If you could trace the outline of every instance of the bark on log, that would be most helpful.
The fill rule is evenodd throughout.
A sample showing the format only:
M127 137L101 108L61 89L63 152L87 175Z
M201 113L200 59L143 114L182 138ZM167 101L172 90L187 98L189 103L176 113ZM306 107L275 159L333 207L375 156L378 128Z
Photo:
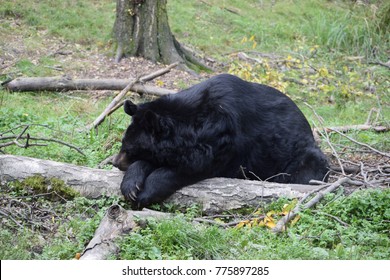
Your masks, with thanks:
M82 90L122 90L132 81L125 79L74 79L67 77L27 77L23 78L19 78L3 83L2 86L11 91L59 91ZM144 85L137 83L132 86L131 91L142 94L165 95L173 93L176 93L176 91L160 88L154 86Z
M123 175L121 171L110 171L79 166L52 161L20 156L6 155L0 155L0 181L19 181L35 175L40 175L46 178L57 178L62 180L70 187L71 187L77 191L83 196L90 198L97 198L103 195L119 195L119 186Z
M187 208L195 203L202 205L204 213L214 213L228 210L239 209L245 207L257 207L259 204L268 202L279 197L300 198L306 193L318 187L319 186L286 184L223 178L211 178L183 188L170 197L167 201ZM31 176L40 175L46 178L59 178L82 195L91 198L95 198L105 195L116 195L121 196L119 187L124 173L120 171L112 171L96 169L51 161L12 155L0 155L0 181L9 181L22 180Z

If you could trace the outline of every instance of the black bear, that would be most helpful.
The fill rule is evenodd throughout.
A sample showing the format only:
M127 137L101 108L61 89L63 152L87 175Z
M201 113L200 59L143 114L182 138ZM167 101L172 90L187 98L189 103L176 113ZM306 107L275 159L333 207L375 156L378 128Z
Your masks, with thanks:
M311 179L326 180L328 169L327 158L316 145L310 126L303 114L292 100L276 89L260 84L247 82L229 74L218 75L180 92L162 97L156 100L139 105L134 104L128 100L124 103L124 111L132 117L132 123L127 129L123 138L120 153L113 159L113 164L121 170L126 171L121 186L121 192L132 204L133 208L141 209L151 204L163 201L182 187L207 178L218 177L258 179L284 183L294 183L307 184Z

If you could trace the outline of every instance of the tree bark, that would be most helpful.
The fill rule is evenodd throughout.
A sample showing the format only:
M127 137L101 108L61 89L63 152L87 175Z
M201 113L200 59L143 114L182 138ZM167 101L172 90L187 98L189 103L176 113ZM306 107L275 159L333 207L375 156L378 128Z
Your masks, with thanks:
M247 207L256 207L262 203L267 203L274 199L281 197L296 198L300 198L307 192L317 188L319 186L305 185L284 184L265 182L223 178L211 178L183 188L170 197L166 202L174 203L183 207L189 207L195 203L201 204L204 213L214 213ZM124 173L120 171L112 171L96 169L51 161L12 155L0 155L0 181L6 182L25 179L31 176L40 175L46 178L59 178L82 195L91 198L95 198L105 195L116 195L121 196L119 187Z
M17 78L2 84L2 86L11 91L58 91L81 90L122 90L132 81L125 79L74 79L66 77L27 77L23 78ZM175 91L156 87L137 83L132 86L130 90L142 94L165 95L177 92Z
M154 62L161 62L165 64L170 64L176 62L181 62L183 67L189 70L184 65L194 68L209 68L194 57L192 53L182 47L172 34L169 26L166 6L168 0L151 1L153 0L117 0L116 19L113 30L114 36L117 43L116 61L119 62L122 57L127 56L140 56L145 58Z

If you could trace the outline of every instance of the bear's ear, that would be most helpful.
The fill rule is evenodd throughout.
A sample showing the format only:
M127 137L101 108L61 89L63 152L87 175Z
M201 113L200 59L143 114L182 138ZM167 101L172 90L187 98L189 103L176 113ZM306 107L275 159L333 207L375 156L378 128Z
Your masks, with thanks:
M125 100L124 107L124 109L125 113L131 116L132 116L136 113L137 109L138 108L136 104L133 103L129 100Z

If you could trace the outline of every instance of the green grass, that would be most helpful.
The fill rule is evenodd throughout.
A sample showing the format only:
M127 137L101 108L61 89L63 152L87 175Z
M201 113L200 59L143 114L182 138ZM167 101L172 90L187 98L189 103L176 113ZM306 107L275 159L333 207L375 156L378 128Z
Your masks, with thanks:
M340 196L336 200L334 195L330 195L315 211L309 210L301 214L301 220L289 230L289 234L276 235L262 227L221 229L215 226L209 226L194 224L186 216L182 216L156 223L152 222L147 227L125 237L120 241L121 258L126 259L388 259L390 255L388 248L390 244L389 234L390 226L388 222L390 213L387 206L387 202L390 198L390 191L369 190L357 192L349 197ZM348 227L342 225L326 214L340 218L343 222L348 223Z
M203 2L195 2L179 0L170 0L168 4L170 23L173 32L181 41L189 43L207 54L222 58L225 54L248 48L240 43L243 37L255 36L257 43L256 51L281 52L292 48L296 41L303 40L309 44L322 46L329 52L342 52L351 55L362 55L371 58L374 52L384 58L390 43L388 30L383 22L386 22L386 15L376 11L375 7L386 11L386 6L380 1L376 1L373 6L354 5L348 1L334 1L330 2L313 0L293 1L289 0L275 1L273 5L270 1L244 1L230 0L222 1L210 0L208 5ZM87 45L105 45L110 38L115 16L115 1L88 1L74 0L60 1L54 4L50 1L32 1L31 2L4 0L0 8L0 18L14 18L22 21L31 30L41 31L62 38L67 41L81 43ZM0 23L0 30L7 34L11 32L6 23ZM18 29L13 28L12 32L28 32ZM235 13L228 11L232 9Z
M27 179L20 183L0 184L2 216L2 226L0 230L0 259L74 259L77 253L81 253L92 237L107 209L113 203L118 203L119 199L115 197L92 200L74 195L73 191L69 192L59 180L46 180L36 176ZM14 219L7 219L2 214L7 213L10 209L14 211ZM69 195L74 196L71 200Z
M121 238L118 242L120 248L119 259L172 259L318 259L324 260L331 259L389 259L390 233L388 202L390 198L390 190L359 190L350 196L345 196L340 193L329 195L313 210L307 210L301 214L298 222L289 228L288 234L275 235L267 228L259 226L227 229L192 222L192 219L201 214L195 208L187 210L185 214L176 214L174 218L158 222L151 220L144 226ZM0 187L2 191L7 191L8 197L17 196L26 203L28 198L33 200L35 206L34 211L50 211L54 215L46 220L46 226L56 228L56 234L39 230L39 222L33 225L27 223L20 229L12 220L5 220L0 231L0 259L71 259L81 252L92 237L106 210L114 202L118 202L117 198L90 200L80 197L65 201L55 196L51 197L52 203L48 203L47 197L31 196L34 192L32 188L21 188L12 184ZM264 211L279 211L288 200L283 199L268 206Z
M59 1L55 3L51 1L30 1L26 2L22 1L7 0L3 0L0 9L0 18L15 18L21 20L30 30L43 31L63 39L69 42L73 42L85 44L92 44L103 43L110 39L110 35L115 17L115 2L106 0L102 1L93 0L89 1L75 0Z
M108 118L99 128L98 133L86 131L86 127L92 120L91 116L97 117L107 104L108 101L91 104L90 99L86 97L73 98L52 93L9 93L4 91L0 91L0 115L8 117L0 119L0 131L7 131L13 129L8 135L21 133L24 127L14 128L20 125L31 125L27 132L33 137L58 139L74 145L78 147L88 156L84 156L78 153L73 149L57 143L50 143L44 142L49 145L45 147L31 147L27 149L21 149L16 146L6 148L8 153L27 156L38 156L41 158L67 162L95 167L101 161L111 155L119 151L122 134L130 120L122 113L115 114ZM35 141L41 143L44 141ZM25 100L29 100L28 104Z
M270 1L238 1L234 0L218 1L207 1L211 7L201 2L196 3L182 0L168 1L170 13L171 25L173 31L182 41L190 43L202 51L223 57L227 54L251 47L240 44L243 37L255 36L257 43L256 50L266 52L282 52L293 48L297 41L304 41L308 44L321 46L329 52L342 52L351 55L363 55L371 58L374 47L385 57L385 52L389 45L389 34L377 31L380 25L380 18L366 6L354 6L348 1L317 1L313 0L293 1L275 1L273 6ZM229 12L229 9L236 11L239 15Z

